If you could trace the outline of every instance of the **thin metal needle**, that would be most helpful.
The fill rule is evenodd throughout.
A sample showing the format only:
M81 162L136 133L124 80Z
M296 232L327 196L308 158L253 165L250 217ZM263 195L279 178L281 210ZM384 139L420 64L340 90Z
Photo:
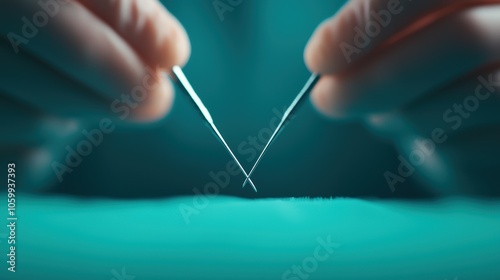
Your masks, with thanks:
M297 96L295 98L291 104L287 109L284 114L280 122L268 141L255 163L249 173L247 179L243 182L243 187L245 186L248 180L252 180L250 178L263 157L269 147L276 137L282 130L284 126L289 119L292 115L292 114L299 106L305 99L305 98L320 79L320 75L316 73L313 73Z
M210 127L222 143L238 166L246 177L245 182L249 181L255 192L258 192L254 184L247 173L234 154L228 145L215 125L213 120L208 110L204 105L199 97L194 90L184 74L182 70L179 66L174 66L172 69L173 73L175 76L179 85L189 96L201 113L204 119L206 120Z

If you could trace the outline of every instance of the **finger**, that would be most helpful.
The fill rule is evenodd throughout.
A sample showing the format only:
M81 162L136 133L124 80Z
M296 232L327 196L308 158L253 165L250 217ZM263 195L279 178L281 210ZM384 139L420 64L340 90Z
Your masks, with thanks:
M158 70L149 68L129 45L115 31L80 4L72 1L65 4L57 4L50 15L38 6L38 2L23 0L18 1L9 1L0 5L10 5L8 9L0 8L0 15L8 24L0 25L0 33L4 34L13 46L21 52L25 51L37 57L61 73L87 86L109 100L110 104L116 104L114 112L119 115L121 119L152 120L162 117L170 108L172 97L172 90L169 82L162 78ZM42 14L46 16L45 25L41 24L36 16ZM138 96L131 102L125 103L121 101L125 97ZM16 33L17 37L11 35Z
M0 123L0 128L2 132L2 137L0 137L0 162L5 163L14 163L19 170L23 170L21 178L16 179L17 187L25 191L30 191L48 187L55 180L54 171L58 172L54 167L54 163L64 157L67 150L63 147L77 140L81 135L81 124L73 120L61 120L50 117L24 104L11 99L5 98L5 95L0 95L0 117L3 119Z
M387 47L435 21L452 13L472 7L499 2L498 0L438 0L434 1L390 0L350 0L337 15L321 24L313 34L305 50L305 60L312 72L327 73L336 73L355 65L375 51Z
M142 58L152 67L159 66L168 69L175 65L182 65L186 63L190 53L190 45L187 34L184 29L174 16L173 16L156 0L77 0L94 13L110 26L127 41Z
M33 146L46 145L49 143L54 143L53 138L65 138L77 132L77 122L74 120L61 120L48 115L43 112L16 99L7 97L8 96L0 91L0 118L3 120L0 123L0 131L2 131L2 137L0 137L0 147L4 152L14 146Z
M499 60L500 54L500 37L496 28L500 23L500 19L497 15L500 11L500 4L486 7L473 8L443 19L424 29L392 47L390 52L384 52L369 60L365 61L363 65L343 74L326 76L321 79L312 94L313 103L323 112L332 116L348 116L352 117L387 112L405 105L442 86L467 75L486 65Z
M3 147L26 141L26 140L36 142L41 138L37 135L36 131L40 125L40 121L44 115L37 110L18 101L7 97L4 93L0 93L0 116L2 120L0 123L0 129L2 132L2 137L0 137L0 147Z
M80 83L74 81L49 68L48 65L28 54L22 51L17 55L12 55L12 50L8 44L0 40L0 56L3 58L0 67L0 72L3 82L0 83L0 90L2 94L18 100L33 107L46 114L62 118L100 118L110 115L111 111L109 103L100 95L85 87Z
M397 143L403 159L399 159L402 163L405 159L408 165L415 169L420 176L415 176L427 186L432 187L437 194L446 195L466 195L483 196L500 195L498 168L500 162L500 155L497 144L500 140L499 125L492 125L469 130L465 132L451 135L447 135L446 142L433 142L427 135L411 134L407 135Z
M462 134L458 134L450 137L448 141L437 147L438 150L442 157L448 159L450 167L454 172L449 174L458 174L456 187L463 193L471 195L488 197L500 195L500 179L498 175L498 167L500 164L500 151L498 147L500 140L500 135L498 132L500 129L500 125L492 125L483 127L468 131ZM431 165L428 169L432 169Z
M456 134L463 134L485 127L500 125L500 116L497 112L500 107L500 68L497 64L494 68L483 70L470 76L462 81L456 82L442 89L437 94L432 94L396 111L381 115L375 115L367 118L367 123L375 132L388 137L393 138L399 134L412 134L425 136L429 138L435 138L436 142Z

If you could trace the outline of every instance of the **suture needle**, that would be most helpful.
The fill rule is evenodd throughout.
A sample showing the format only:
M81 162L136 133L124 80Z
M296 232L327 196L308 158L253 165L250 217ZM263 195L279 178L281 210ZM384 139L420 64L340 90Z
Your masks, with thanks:
M199 97L194 90L184 74L182 70L179 66L174 66L172 69L173 73L176 78L178 84L189 96L201 113L203 117L207 122L209 126L227 150L233 159L241 170L245 176L245 182L249 181L255 192L258 192L254 184L247 173L234 154L228 145L215 125L213 120L208 110L204 105Z
M295 98L291 104L287 109L284 114L280 122L275 130L269 139L261 153L250 171L247 178L243 183L243 187L245 186L248 180L252 180L250 178L263 157L267 150L271 144L282 130L289 119L298 108L300 104L304 101L312 89L320 79L320 75L316 73L313 73L297 96Z

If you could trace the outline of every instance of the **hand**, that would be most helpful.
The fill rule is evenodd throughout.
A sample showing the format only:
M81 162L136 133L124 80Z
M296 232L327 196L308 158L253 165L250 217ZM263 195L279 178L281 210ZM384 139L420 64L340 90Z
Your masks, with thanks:
M383 174L393 192L417 171L426 185L430 185L437 193L456 194L500 194L500 180L497 173L500 165L499 134L500 120L500 28L500 1L476 0L441 0L437 1L385 0L352 0L336 15L319 26L308 43L305 53L305 59L310 70L323 75L312 94L313 103L322 112L335 118L356 118L364 120L373 130L392 139L400 149L399 166Z
M28 157L27 162L38 165L33 169L49 168L55 152L50 146L63 150L64 146L55 145L57 139L76 133L82 136L78 128L80 120L98 120L105 118L143 122L158 119L166 114L172 104L173 88L163 73L174 65L183 65L190 55L190 45L185 31L178 21L156 0L5 0L0 3L0 35L5 39L0 42L1 71L0 84L0 111L2 115L0 147L0 155L8 160L16 160L15 156L6 158L10 151L14 155ZM38 161L32 158L41 151L44 156L37 156Z

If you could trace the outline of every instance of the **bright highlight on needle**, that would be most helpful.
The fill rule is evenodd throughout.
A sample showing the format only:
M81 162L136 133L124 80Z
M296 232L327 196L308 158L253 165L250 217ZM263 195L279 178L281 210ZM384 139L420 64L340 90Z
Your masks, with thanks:
M314 87L320 78L320 74L313 73L302 89L285 112L280 122L268 141L255 163L249 173L247 179L243 182L243 187L246 185L247 181L251 180L250 178L264 155L271 144L277 136L282 130L289 119L298 108L300 104L302 104L306 97Z

